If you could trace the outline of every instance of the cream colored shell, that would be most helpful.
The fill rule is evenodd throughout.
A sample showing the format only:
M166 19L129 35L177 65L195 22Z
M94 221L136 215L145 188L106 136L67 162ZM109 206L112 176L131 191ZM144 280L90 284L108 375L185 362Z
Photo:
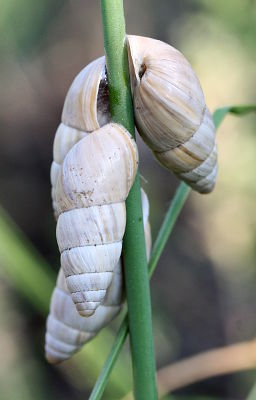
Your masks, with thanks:
M181 179L188 183L194 189L202 193L210 192L215 184L217 172L217 151L215 131L211 116L205 102L200 84L190 64L180 52L165 43L149 38L128 35L127 40L135 119L137 129L144 140L150 147L161 164L170 169Z
M47 360L54 365L69 358L87 342L91 339L118 314L122 306L123 297L123 283L121 262L119 258L118 263L113 272L113 278L109 287L106 292L104 300L91 317L84 318L78 314L66 284L65 276L61 267L56 284L51 300L50 313L47 320L47 330L45 340L45 353ZM150 227L148 219L149 215L149 205L147 197L143 189L141 192L142 197L143 219L144 224L147 259L149 260L151 245L151 240Z
M56 200L58 217L57 226L57 239L61 256L61 265L66 278L67 286L78 311L83 316L91 316L101 303L112 280L114 269L120 257L126 221L126 213L125 202L135 177L138 161L137 147L130 135L124 128L116 124L108 124L80 140L66 155L59 174L56 189Z

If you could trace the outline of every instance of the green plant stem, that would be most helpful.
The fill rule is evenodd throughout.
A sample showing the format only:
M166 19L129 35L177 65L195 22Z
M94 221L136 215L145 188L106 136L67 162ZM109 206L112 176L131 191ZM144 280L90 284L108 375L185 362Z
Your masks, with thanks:
M177 189L160 229L154 245L149 263L149 276L151 277L156 267L161 255L170 235L172 232L178 217L185 203L191 189L184 183L181 183ZM103 368L99 376L89 399L90 400L97 400L101 399L108 382L109 377L127 336L129 327L128 322L127 313L122 322L114 344Z
M134 184L126 201L127 218L126 229L123 245L123 255L128 313L132 359L133 364L134 394L136 400L153 400L157 398L156 377L155 368L150 297L143 222L139 174L137 173ZM101 0L101 8L103 28L109 91L110 110L113 121L121 124L135 137L135 132L129 74L127 52L125 40L125 26L123 6L123 0Z

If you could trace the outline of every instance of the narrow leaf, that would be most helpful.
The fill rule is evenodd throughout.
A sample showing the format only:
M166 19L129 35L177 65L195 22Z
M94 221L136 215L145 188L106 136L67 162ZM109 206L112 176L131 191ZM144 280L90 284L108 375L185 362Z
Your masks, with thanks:
M216 109L214 113L213 114L213 119L216 130L217 129L223 120L225 116L229 113L239 116L242 116L252 112L256 112L256 105L240 105L236 106L228 106Z

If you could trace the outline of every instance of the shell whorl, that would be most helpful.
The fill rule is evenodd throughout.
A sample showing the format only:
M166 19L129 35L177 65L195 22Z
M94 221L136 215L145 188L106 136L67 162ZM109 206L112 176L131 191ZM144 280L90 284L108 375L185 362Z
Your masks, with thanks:
M115 317L121 309L124 296L124 292L121 259L119 259L118 263L113 272L113 278L109 287L106 292L104 300L92 316L85 318L79 315L74 304L71 296L67 287L65 276L61 267L57 279L57 283L51 298L50 313L47 320L47 328L45 340L45 354L48 361L54 365L71 357L73 353L77 352L83 345L91 339ZM148 220L149 214L149 204L145 192L141 189L143 214L147 259L149 259L151 248L151 240L150 225Z
M57 239L61 255L61 265L66 278L67 285L78 312L84 316L91 316L103 300L112 279L114 269L120 257L126 221L126 215L125 202L136 175L138 160L137 146L130 135L124 128L116 124L108 124L80 140L66 155L59 174L56 189L56 196L57 210L59 217L57 223Z
M208 193L212 191L215 185L216 181L218 167L217 166L217 147L215 130L209 110L206 107L203 120L199 128L190 139L183 144L169 150L161 152L154 152L155 156L160 163L168 169L172 170L177 177L190 185L195 190L201 193Z
M157 40L135 36L127 36L129 62L136 128L143 139L149 146L160 163L175 173L178 177L186 182L194 189L202 193L210 192L215 184L217 172L217 152L215 131L211 116L205 102L203 93L199 82L191 66L182 54L171 46Z

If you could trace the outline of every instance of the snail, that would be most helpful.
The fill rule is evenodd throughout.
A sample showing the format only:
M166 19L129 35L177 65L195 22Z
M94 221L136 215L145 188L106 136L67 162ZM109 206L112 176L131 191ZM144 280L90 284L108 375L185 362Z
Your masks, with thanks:
M204 96L198 79L189 63L181 53L166 43L153 39L135 36L127 36L128 55L136 126L139 133L152 150L156 158L161 164L174 172L177 176L199 192L204 193L212 191L215 184L217 172L217 152L215 128L209 111L205 103Z
M92 316L85 318L78 314L66 284L65 277L62 268L60 268L55 289L52 295L50 309L50 313L47 320L47 330L45 340L45 352L46 358L51 364L56 364L65 360L71 357L73 353L77 352L84 344L90 340L118 314L122 307L124 298L121 259L119 259L118 263L113 272L113 278L109 287L106 292L104 300ZM141 190L143 214L147 259L149 259L151 247L151 240L150 227L148 219L149 213L149 204L145 192Z
M91 316L103 300L113 277L113 271L120 257L126 221L126 214L125 201L135 178L138 161L137 147L130 135L120 124L107 124L82 139L71 148L64 159L57 181L56 192L56 201L58 217L56 233L59 249L61 253L61 264L66 280L67 285L78 312L84 316Z

